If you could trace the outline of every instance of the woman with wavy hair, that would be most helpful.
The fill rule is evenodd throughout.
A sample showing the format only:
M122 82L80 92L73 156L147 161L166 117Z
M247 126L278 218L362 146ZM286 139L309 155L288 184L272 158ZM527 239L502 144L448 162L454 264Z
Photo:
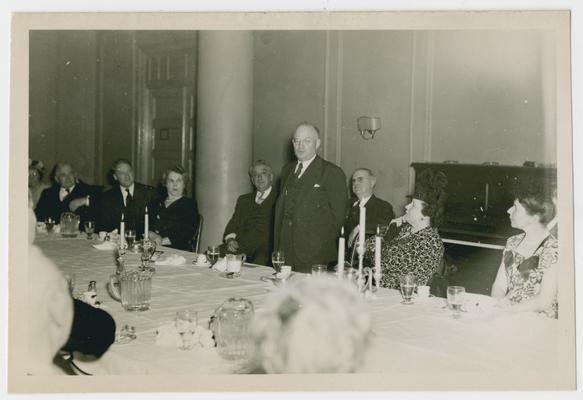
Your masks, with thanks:
M514 194L514 203L508 210L511 226L524 232L508 238L503 254L501 263L493 285L491 295L499 299L499 306L506 308L510 311L539 311L550 317L558 318L557 286L558 276L558 245L556 237L549 232L547 224L552 220L556 212L552 196L553 191L533 181L527 180L518 185Z
M181 165L175 165L164 172L162 180L167 195L156 198L149 204L150 226L149 239L154 241L158 244L182 250L192 250L192 241L199 224L199 215L196 201L185 196L186 190L186 184L188 180L188 175L185 170Z
M343 373L358 372L365 365L369 355L368 351L372 343L371 318L365 306L362 295L348 282L332 277L320 276L301 280L281 291L275 292L267 299L266 304L261 313L257 313L250 328L250 333L254 347L253 365L256 373Z
M444 253L444 247L437 229L443 217L446 195L447 178L443 172L435 172L430 169L424 169L417 178L415 192L409 196L412 201L405 207L406 211L404 215L391 221L389 225L395 225L397 229L396 236L391 235L387 232L381 247L381 273L380 286L390 288L399 288L399 276L406 274L412 274L416 277L418 285L428 285L432 275L439 269ZM372 267L374 263L375 240L373 236L366 243L364 264Z

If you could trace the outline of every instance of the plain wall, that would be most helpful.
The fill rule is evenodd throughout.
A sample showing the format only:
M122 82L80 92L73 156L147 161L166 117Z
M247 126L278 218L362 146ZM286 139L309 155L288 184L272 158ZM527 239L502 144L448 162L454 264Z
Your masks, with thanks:
M378 172L377 195L391 202L399 215L412 183L411 162L456 160L465 163L497 162L501 164L521 165L526 160L549 164L556 162L554 59L552 41L539 31L388 31L255 31L253 42L253 159L263 158L272 164L277 175L284 164L293 158L290 140L295 126L303 120L315 123L322 131L323 146L318 153L342 167L348 177L356 167L367 166ZM49 168L56 159L71 159L86 180L102 183L109 164L117 157L131 157L136 114L135 32L35 32L31 33L30 122L30 156L44 160ZM359 116L379 116L383 125L374 140L364 141L357 132L356 121Z
M323 128L324 146L320 153L340 165L349 176L356 167L365 166L375 170L378 177L377 194L394 205L397 215L401 213L414 178L409 166L412 162L456 160L463 163L497 162L501 164L521 165L526 160L549 164L557 162L554 125L544 121L553 115L552 102L554 86L548 84L553 71L543 50L543 37L538 31L345 31L335 32L256 32L254 134L254 156L269 160L277 171L289 159L286 144L296 123L308 119ZM379 116L383 126L373 140L364 141L355 129L358 116Z
M30 121L30 158L44 161L48 174L56 161L68 161L74 165L81 179L92 182L95 174L96 90L96 33L92 31L79 31L59 32L31 31L29 105Z

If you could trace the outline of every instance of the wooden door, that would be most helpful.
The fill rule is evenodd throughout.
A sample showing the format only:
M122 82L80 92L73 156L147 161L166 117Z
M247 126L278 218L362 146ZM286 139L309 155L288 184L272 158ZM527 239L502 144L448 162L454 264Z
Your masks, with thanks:
M138 180L157 186L164 170L176 164L181 164L194 177L195 113L195 75L196 37L191 33L178 33L171 36L158 34L140 35L137 44L139 56L138 64L140 69L138 118L139 122L136 169ZM189 189L189 195L193 194Z

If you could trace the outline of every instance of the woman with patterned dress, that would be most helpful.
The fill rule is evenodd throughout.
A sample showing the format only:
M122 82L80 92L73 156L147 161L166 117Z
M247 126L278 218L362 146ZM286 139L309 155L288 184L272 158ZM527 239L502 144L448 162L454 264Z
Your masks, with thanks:
M397 226L397 232L395 237L392 229L388 229L381 247L381 272L380 287L399 288L399 276L406 274L412 274L416 277L418 285L428 285L430 279L440 266L444 252L444 247L438 232L437 227L442 218L446 198L445 189L447 182L446 176L441 172L434 173L431 169L426 169L420 173L416 181L416 189L414 194L410 196L412 201L405 207L405 215L391 221L389 227ZM364 263L370 267L374 266L375 240L373 236L366 243Z
M498 305L514 312L523 311L537 311L553 318L558 318L557 286L558 276L558 248L557 239L548 232L547 225L553 218L555 214L555 207L552 201L551 191L546 188L526 182L517 189L513 206L508 210L511 226L524 232L508 238L502 257L502 261L492 288L492 297L500 298Z

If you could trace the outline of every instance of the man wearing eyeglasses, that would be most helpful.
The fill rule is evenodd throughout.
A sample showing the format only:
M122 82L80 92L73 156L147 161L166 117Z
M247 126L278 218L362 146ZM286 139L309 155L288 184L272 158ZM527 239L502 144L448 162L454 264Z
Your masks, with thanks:
M156 193L154 188L134 181L133 169L130 161L123 159L119 159L113 165L111 171L113 179L115 183L112 188L103 194L99 206L99 213L97 223L98 231L105 231L110 232L115 229L119 229L122 215L123 213L126 230L135 230L138 237L142 236L144 232L144 217L146 205L154 198Z
M340 168L318 156L317 151L321 144L319 130L313 125L303 121L296 129L292 141L297 160L284 166L281 171L280 192L276 207L274 249L285 251L286 261L297 272L310 272L312 264L335 264L337 253L337 239L344 220L347 201L346 176Z

